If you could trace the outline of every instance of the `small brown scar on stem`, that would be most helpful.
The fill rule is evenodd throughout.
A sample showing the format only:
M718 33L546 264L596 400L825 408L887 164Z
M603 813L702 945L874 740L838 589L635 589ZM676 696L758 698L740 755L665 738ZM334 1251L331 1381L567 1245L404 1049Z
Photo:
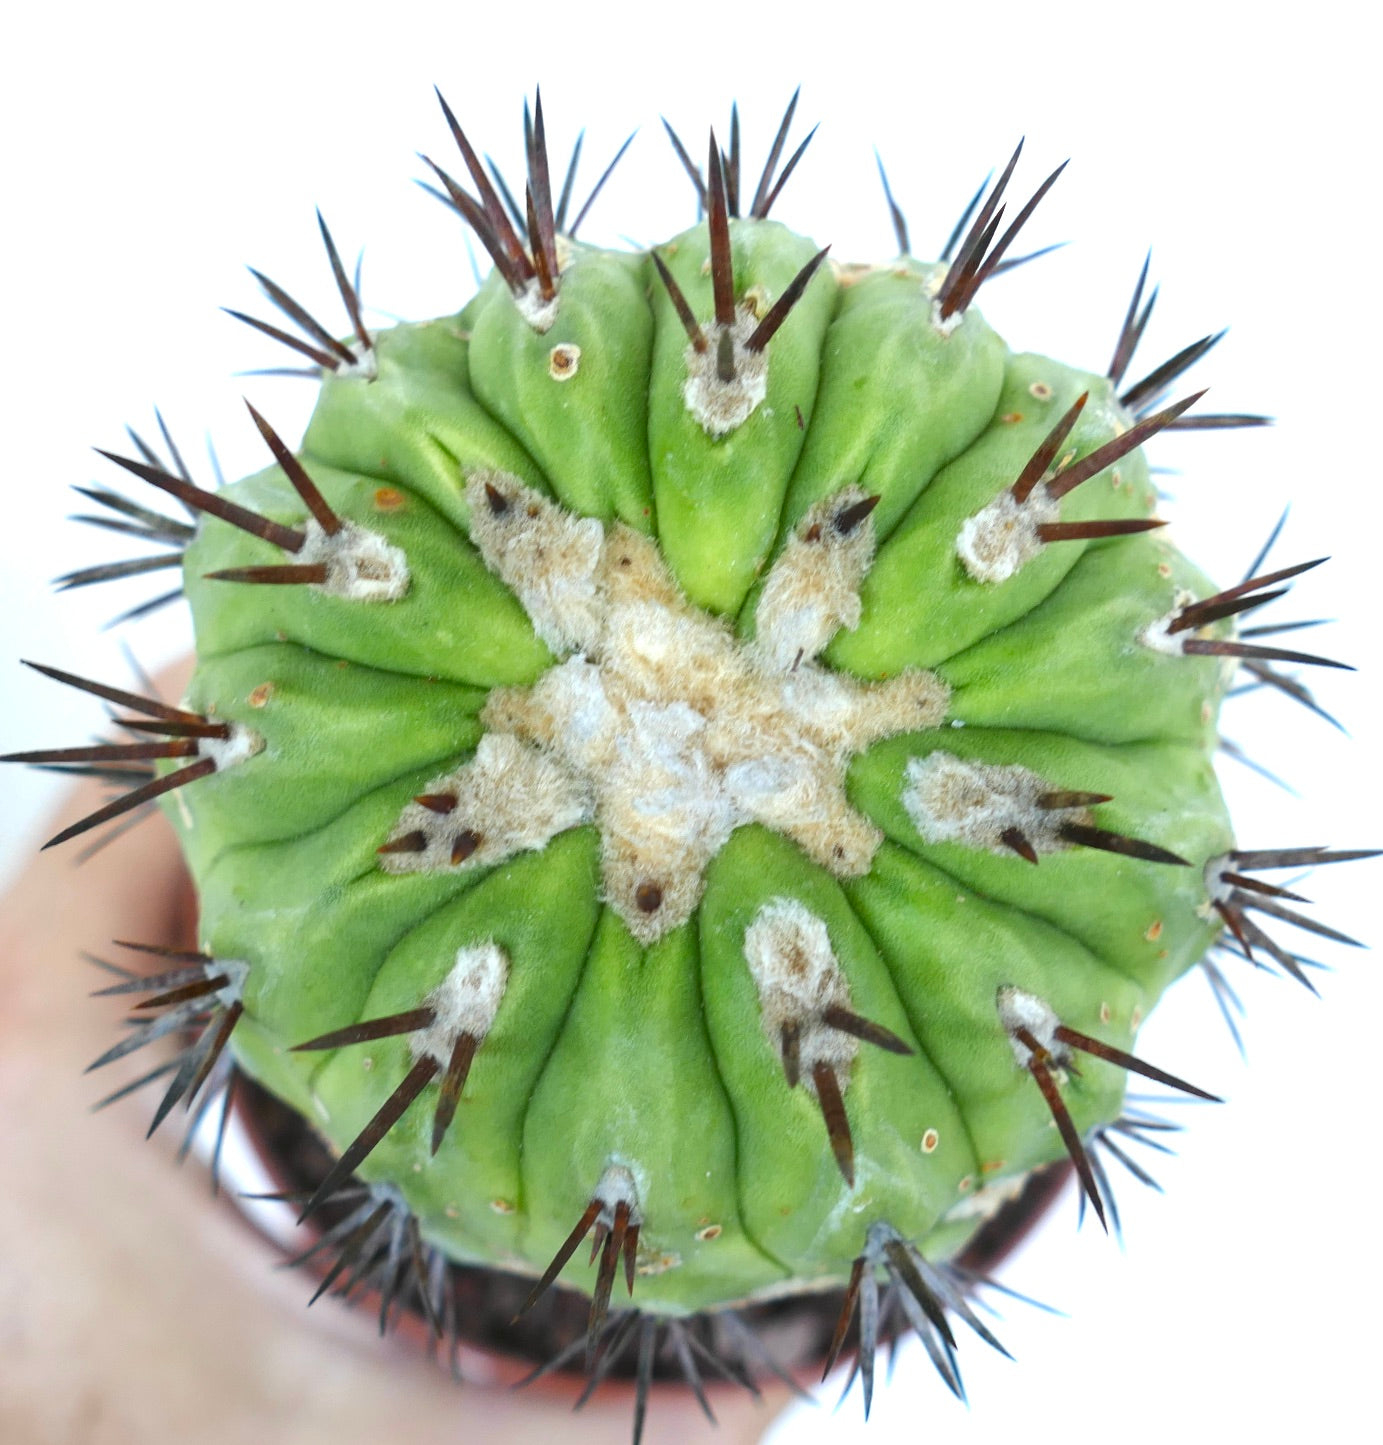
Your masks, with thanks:
M657 911L661 906L663 899L663 891L660 885L651 881L644 881L637 886L635 897L636 904L642 912L651 914Z

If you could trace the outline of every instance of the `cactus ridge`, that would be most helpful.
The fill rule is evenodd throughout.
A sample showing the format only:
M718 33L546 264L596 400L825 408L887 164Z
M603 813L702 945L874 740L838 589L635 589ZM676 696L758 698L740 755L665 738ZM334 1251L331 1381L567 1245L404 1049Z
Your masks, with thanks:
M1230 959L1277 968L1314 992L1310 962L1267 932L1279 923L1346 946L1357 941L1297 910L1303 896L1258 874L1377 857L1377 850L1237 845L1212 770L1222 699L1265 685L1326 716L1288 666L1348 666L1277 642L1300 623L1241 624L1326 559L1263 570L1282 523L1239 583L1218 590L1166 541L1141 447L1165 431L1264 426L1257 413L1187 414L1205 393L1166 398L1225 333L1207 334L1126 385L1157 296L1145 259L1103 376L1007 350L974 305L989 281L1054 249L1009 254L1065 163L1010 213L1007 195L1023 146L971 198L934 265L917 260L881 158L875 158L900 257L885 266L848 266L768 217L815 132L786 154L798 97L792 95L751 191L735 108L723 148L712 130L703 171L664 119L705 221L641 256L588 247L574 236L634 137L625 141L569 224L583 137L555 188L541 96L524 113L526 177L521 201L436 93L467 182L421 157L495 267L457 317L374 330L324 218L316 221L350 331L344 340L258 269L250 272L279 319L229 313L292 352L322 393L299 449L245 402L273 465L228 488L196 484L159 415L162 446L99 454L181 506L187 520L97 486L81 522L171 550L67 572L63 590L181 567L185 587L130 609L129 619L186 593L198 627L199 671L178 705L33 663L52 680L112 704L118 739L2 759L99 776L124 790L44 846L167 809L201 893L200 951L121 943L154 961L152 974L102 961L139 1020L92 1068L175 1039L178 1053L101 1101L168 1077L150 1133L182 1102L197 1125L220 1099L213 1181L234 1089L256 1082L320 1127L334 1155L290 1200L322 1233L294 1262L317 1271L316 1298L375 1291L381 1334L409 1307L457 1361L462 1272L488 1266L508 1273L516 1317L561 1316L570 1340L530 1377L582 1362L589 1392L618 1367L634 1374L637 1442L654 1377L682 1378L711 1417L703 1370L745 1386L786 1368L754 1342L747 1316L809 1290L841 1302L824 1353L828 1373L852 1336L868 1416L877 1348L908 1328L961 1399L954 1320L1003 1352L971 1304L987 1281L963 1265L978 1230L1057 1159L1070 1161L1086 1208L1119 1231L1107 1161L1158 1187L1129 1145L1162 1152L1173 1126L1124 1093L1130 1072L1208 1102L1218 1097L1131 1052L1142 1018L1176 977L1198 965L1237 1041ZM559 1284L589 1300L576 1324Z

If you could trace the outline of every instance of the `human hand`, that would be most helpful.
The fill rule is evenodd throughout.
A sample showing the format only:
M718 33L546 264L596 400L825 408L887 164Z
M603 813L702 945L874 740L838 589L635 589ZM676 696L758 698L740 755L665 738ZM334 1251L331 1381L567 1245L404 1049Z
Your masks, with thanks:
M140 1094L93 1115L89 1106L105 1092L81 1072L112 1041L113 1012L84 998L98 979L80 957L120 938L195 948L195 905L172 830L155 815L78 867L63 848L39 854L0 904L0 1157L6 1161L0 1220L7 1256L0 1278L0 1437L17 1445L155 1445L168 1441L226 1445L292 1438L294 1445L344 1445L406 1435L412 1445L436 1442L623 1441L630 1437L631 1391L604 1390L576 1416L569 1410L578 1389L516 1392L483 1382L489 1362L463 1352L464 1386L396 1341L379 1341L367 1312L350 1313L329 1297L307 1314L308 1280L273 1268L282 1256L247 1224L226 1194L213 1201L201 1170L173 1168L170 1139L141 1142L152 1105ZM737 1389L712 1392L719 1430L707 1424L689 1390L673 1386L654 1394L644 1438L648 1445L713 1439L722 1445L758 1440L787 1396L784 1386L765 1386L762 1402ZM98 783L84 783L66 795L50 833L104 802ZM112 1088L150 1067L122 1062Z

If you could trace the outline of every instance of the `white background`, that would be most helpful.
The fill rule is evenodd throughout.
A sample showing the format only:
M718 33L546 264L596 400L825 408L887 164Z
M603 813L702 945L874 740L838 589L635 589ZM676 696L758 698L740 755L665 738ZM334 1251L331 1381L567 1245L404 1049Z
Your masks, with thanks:
M4 263L0 750L82 741L99 712L14 663L18 654L114 681L128 677L118 635L150 666L186 645L181 618L102 633L101 622L154 590L157 578L53 598L54 574L130 552L64 520L76 485L119 480L89 447L122 448L125 423L151 433L158 403L203 481L207 433L231 476L265 460L238 398L247 392L289 437L305 421L311 386L231 374L283 361L279 349L217 311L223 304L266 314L243 263L259 266L338 324L311 208L320 204L348 256L365 244L365 293L377 319L454 311L472 286L460 222L411 184L424 173L415 149L455 162L430 86L441 84L477 144L518 173L521 99L540 80L556 153L585 125L587 186L631 127L642 131L582 233L590 240L654 241L690 222L692 196L657 122L665 114L697 154L739 97L749 164L758 163L793 85L803 84L798 127L823 126L776 212L847 258L876 259L893 244L869 148L879 144L919 254L938 247L979 178L1029 136L1016 187L1024 195L1066 155L1074 160L1031 226L1030 243L1071 239L1070 248L988 288L980 305L1012 343L1103 370L1146 246L1164 292L1140 357L1147 369L1193 338L1232 323L1230 335L1190 379L1214 388L1205 406L1275 413L1273 431L1167 438L1156 443L1180 542L1216 576L1234 581L1289 499L1294 507L1275 562L1333 554L1279 613L1340 619L1304 637L1366 670L1309 679L1352 738L1274 697L1233 703L1225 731L1298 788L1300 800L1227 762L1221 768L1246 846L1380 844L1377 614L1380 520L1373 347L1380 327L1374 184L1377 131L1370 42L1336 4L1316 4L1278 22L1240 6L857 6L817 19L752 5L638 8L588 2L559 8L502 6L477 21L461 5L81 5L44 8L10 39L0 102L9 218L0 234ZM1189 978L1143 1036L1142 1053L1231 1097L1225 1108L1191 1108L1179 1158L1159 1166L1167 1197L1123 1189L1127 1249L1075 1225L1071 1199L1006 1278L1072 1315L1057 1320L1013 1304L1001 1333L1018 1363L961 1340L972 1409L954 1403L912 1352L863 1431L857 1399L783 1422L776 1441L1167 1439L1226 1423L1251 1438L1363 1439L1377 1372L1377 1065L1383 997L1373 956L1324 945L1323 1001L1241 965L1249 1062L1242 1066L1199 977ZM1305 889L1332 923L1377 942L1377 863L1321 871ZM53 790L47 778L5 772L0 868L15 867Z

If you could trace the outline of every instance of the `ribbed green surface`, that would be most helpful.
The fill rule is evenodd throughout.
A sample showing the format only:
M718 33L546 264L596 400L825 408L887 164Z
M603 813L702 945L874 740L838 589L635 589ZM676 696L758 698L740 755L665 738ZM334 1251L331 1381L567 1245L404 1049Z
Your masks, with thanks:
M301 456L335 509L404 550L412 586L398 603L358 604L306 589L203 581L206 571L284 560L271 546L206 520L185 568L201 658L190 704L261 734L264 751L172 799L202 895L204 947L251 963L237 1057L343 1149L411 1066L405 1038L300 1056L287 1047L348 1023L418 1006L466 945L493 938L510 956L510 984L439 1155L430 1157L430 1089L361 1169L398 1183L430 1238L461 1258L541 1271L579 1216L609 1162L635 1175L643 1228L639 1305L671 1312L711 1306L795 1279L842 1278L876 1219L922 1241L974 1189L1061 1155L1049 1114L998 1023L994 993L1005 983L1042 995L1071 1026L1126 1048L1162 989L1201 956L1214 935L1199 866L1178 869L1080 849L1027 861L920 839L899 797L907 761L934 751L1030 768L1057 786L1113 794L1098 821L1201 862L1231 845L1209 757L1223 676L1216 659L1169 657L1137 644L1138 631L1172 609L1179 589L1207 586L1159 534L1052 546L1007 583L972 582L953 551L959 525L1009 484L1078 393L1092 398L1068 446L1085 455L1126 426L1104 381L1036 356L1011 356L974 310L948 335L932 324L926 268L910 262L836 279L823 267L770 347L768 397L735 433L712 440L682 402L686 336L647 260L577 247L563 273L557 322L536 334L493 281L460 318L398 328L378 338L379 379L328 377ZM468 539L464 478L479 467L508 471L575 510L654 533L688 597L752 632L755 582L809 504L855 482L882 498L872 519L880 539L857 632L838 634L825 660L866 680L931 667L954 689L946 727L877 743L851 765L848 796L886 835L869 877L836 880L778 834L744 826L711 864L699 914L646 950L599 898L599 835L587 826L486 872L386 876L375 855L409 799L472 753L488 688L532 682L554 659ZM764 1030L742 940L761 904L793 897L825 921L855 1008L916 1046L910 1058L861 1045L844 1093L857 1155L854 1189L836 1170L816 1100L789 1084ZM776 296L816 247L773 223L735 222L736 291ZM1154 497L1137 453L1068 496L1062 519L1148 515ZM1080 1129L1119 1113L1123 1072L1091 1058L1064 1090ZM700 316L711 313L704 227L661 252ZM228 488L228 496L293 525L305 511L276 468ZM554 345L580 347L578 374L555 382L548 359ZM563 1278L588 1287L593 1275L579 1255Z

